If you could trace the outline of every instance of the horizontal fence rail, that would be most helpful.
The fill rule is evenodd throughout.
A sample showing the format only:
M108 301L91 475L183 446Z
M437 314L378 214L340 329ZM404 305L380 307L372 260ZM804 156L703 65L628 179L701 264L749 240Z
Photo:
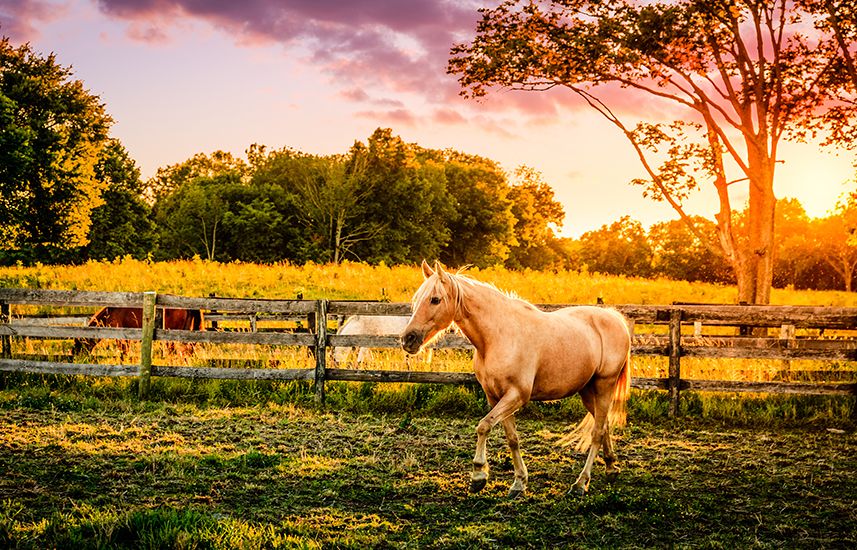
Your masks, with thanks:
M327 352L332 347L400 348L397 336L339 335L329 329L331 321L353 315L410 315L411 304L364 301L249 299L215 297L199 298L150 293L12 289L0 289L0 371L99 376L127 376L140 378L141 397L145 398L152 376L222 379L313 381L318 401L324 400L324 381L400 382L454 384L476 384L473 372L446 372L348 369L328 367ZM842 361L857 361L857 338L850 334L829 338L809 336L795 337L795 329L826 331L857 331L857 308L801 306L677 305L611 305L626 316L633 335L632 354L668 357L667 378L632 378L632 387L669 391L672 415L676 413L681 390L840 395L857 395L856 383L756 382L721 380L689 380L681 377L681 361L683 357ZM151 341L191 343L240 344L305 347L315 356L315 367L306 369L198 367L151 365ZM137 340L143 343L140 365L111 365L27 360L12 358L11 338ZM13 315L12 305L75 308L126 307L142 308L144 328L115 328L86 326L90 315L64 312L57 314ZM196 309L203 311L213 330L197 331L159 328L161 308ZM436 349L474 349L468 340L459 334L448 334L431 345ZM716 327L741 327L743 336L699 335L701 325ZM216 329L218 322L242 320L250 323L249 331ZM661 326L661 334L636 334L636 326ZM259 324L295 322L297 329L263 328ZM575 304L537 304L547 312ZM769 329L779 329L778 335L768 335Z

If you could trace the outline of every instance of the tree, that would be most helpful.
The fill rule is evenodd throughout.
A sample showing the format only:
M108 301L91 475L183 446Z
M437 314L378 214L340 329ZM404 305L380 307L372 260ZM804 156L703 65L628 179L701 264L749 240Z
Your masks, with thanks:
M197 255L211 261L218 258L218 241L222 223L230 207L229 195L240 189L240 183L234 174L225 174L213 177L199 177L184 184L159 200L154 209L158 225L161 231L160 240L160 253L168 258L179 258Z
M200 153L180 163L159 168L154 176L146 182L144 193L148 201L153 203L178 190L181 186L201 177L213 178L223 175L230 174L239 180L245 177L248 171L248 167L244 160L235 157L230 153L218 150L210 154ZM255 145L250 147L252 151L256 151L255 147L259 147Z
M777 252L775 256L774 277L774 286L785 287L785 286L800 287L807 271L813 269L818 260L817 248L820 244L819 237L816 233L817 226L812 223L800 202L795 199L783 199L778 202L776 210L775 239L777 246Z
M102 150L99 161L95 168L95 178L106 186L100 195L103 203L92 211L89 242L82 251L85 259L101 259L110 260L127 255L140 259L146 258L155 248L155 228L150 207L145 202L142 197L143 185L140 178L140 170L119 141L112 138Z
M543 269L565 263L553 227L561 227L565 214L561 204L555 200L553 190L542 178L539 172L529 167L521 166L515 172L515 183L511 186L509 197L512 203L512 213L515 218L514 240L506 266L516 269L527 268Z
M584 233L580 239L578 253L581 261L587 266L590 271L608 274L645 277L651 274L652 251L643 228L639 221L623 216L620 220L604 226L597 230Z
M851 0L796 0L797 5L815 15L815 28L824 35L832 38L834 54L830 68L823 76L826 86L831 92L831 98L828 102L827 108L819 118L809 121L815 129L823 129L827 136L826 145L833 144L851 149L857 146L857 125L853 124L852 114L857 104L857 5Z
M786 136L805 138L809 121L830 112L829 102L836 97L836 83L827 77L839 56L835 40L828 32L807 36L803 30L818 21L818 16L783 0L764 2L756 0L691 0L655 3L625 1L568 0L545 3L505 2L495 9L483 9L474 42L454 46L448 71L459 75L464 95L483 96L492 85L525 90L544 90L562 85L576 94L625 134L646 171L645 187L650 195L669 202L691 229L694 225L682 206L682 198L697 186L697 176L691 170L695 164L717 191L720 204L716 216L720 247L736 274L739 300L751 303L768 303L773 272L775 203L774 178L780 141ZM627 126L603 94L595 95L599 87L665 102L680 110L679 123L667 124L642 122L635 127ZM749 197L745 239L735 234L728 187L747 180ZM855 105L839 102L837 113L842 120L854 120ZM660 166L653 164L652 152L659 152L667 158ZM736 169L740 177L728 177Z
M425 258L437 258L450 238L447 222L453 210L452 200L448 192L442 167L431 163L421 164L417 160L418 146L405 143L400 137L392 135L392 130L379 128L369 138L366 144L356 143L349 154L353 157L366 156L362 186L373 190L365 205L365 219L377 224L378 230L373 238L356 243L350 250L355 258L372 263L385 262L390 264L420 261Z
M690 231L685 223L680 220L674 220L655 224L649 229L648 237L653 253L653 269L656 274L679 280L725 283L731 281L730 267L725 263L722 255L713 253L711 249L716 246L717 237L715 224L709 220L701 217L693 217L693 222L698 231L707 241L702 241L698 235Z
M509 188L505 175L496 163L482 157L466 155L455 151L437 152L436 161L442 168L446 183L446 188L453 201L453 210L447 222L450 238L440 253L440 258L446 265L457 266L473 265L481 268L501 264L508 258L511 246L514 242L514 229L515 219L512 213L512 201L508 198Z
M56 261L60 252L87 244L90 226L90 212L102 203L100 196L105 184L96 177L95 169L112 120L106 113L99 97L88 92L80 81L72 79L72 70L58 64L54 54L42 58L27 45L14 48L4 36L0 41L0 241L2 249L19 249L23 260Z
M818 251L821 257L837 274L841 279L844 290L850 292L857 267L857 194L852 193L838 202L834 215L818 220L817 225Z

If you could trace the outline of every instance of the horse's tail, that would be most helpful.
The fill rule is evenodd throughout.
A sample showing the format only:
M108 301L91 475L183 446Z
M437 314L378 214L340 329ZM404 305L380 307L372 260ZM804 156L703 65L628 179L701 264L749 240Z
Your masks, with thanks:
M618 377L610 410L608 414L608 431L614 426L625 426L627 418L627 401L630 394L631 384L631 356L630 346L623 367ZM586 451L591 446L594 423L594 418L591 413L587 413L583 420L567 435L560 440L561 445L573 445L575 450L579 452Z
M629 397L631 388L631 353L629 347L624 366L619 376L615 390L612 405L608 416L609 420L609 427L615 426L622 427L626 425L627 417L627 401Z

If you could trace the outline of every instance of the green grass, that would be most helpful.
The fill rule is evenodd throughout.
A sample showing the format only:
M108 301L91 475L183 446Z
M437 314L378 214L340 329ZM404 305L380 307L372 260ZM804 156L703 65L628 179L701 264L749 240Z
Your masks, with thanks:
M555 443L583 413L577 398L522 411L518 424L531 482L526 498L514 502L504 498L513 474L499 428L488 443L493 478L478 496L466 493L476 423L485 409L479 393L463 388L409 387L394 392L388 387L360 384L332 385L326 411L310 405L311 390L291 382L292 388L259 387L255 396L272 398L253 405L205 401L192 392L159 402L138 402L102 388L80 394L71 387L51 389L20 381L0 393L0 548L380 548L566 547L598 548L670 546L691 547L852 547L856 542L857 446L852 418L775 420L742 412L738 421L701 414L690 398L680 420L666 419L663 393L633 392L629 426L619 433L618 449L623 468L619 482L607 485L601 465L596 465L590 494L582 498L566 495L579 472L583 459Z

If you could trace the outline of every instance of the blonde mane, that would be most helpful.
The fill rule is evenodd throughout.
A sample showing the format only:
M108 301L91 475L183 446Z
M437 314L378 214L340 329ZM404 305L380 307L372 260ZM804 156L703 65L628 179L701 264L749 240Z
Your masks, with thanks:
M413 296L412 303L414 307L424 299L438 286L442 289L439 293L444 299L452 299L454 308L454 318L458 319L465 315L469 316L470 312L465 301L467 285L485 288L493 291L505 297L516 301L530 308L537 309L534 305L522 298L514 292L501 290L494 284L473 279L463 272L470 266L466 266L459 269L454 273L447 272L453 291L452 298L440 282L439 278L431 285L427 285L428 278Z

